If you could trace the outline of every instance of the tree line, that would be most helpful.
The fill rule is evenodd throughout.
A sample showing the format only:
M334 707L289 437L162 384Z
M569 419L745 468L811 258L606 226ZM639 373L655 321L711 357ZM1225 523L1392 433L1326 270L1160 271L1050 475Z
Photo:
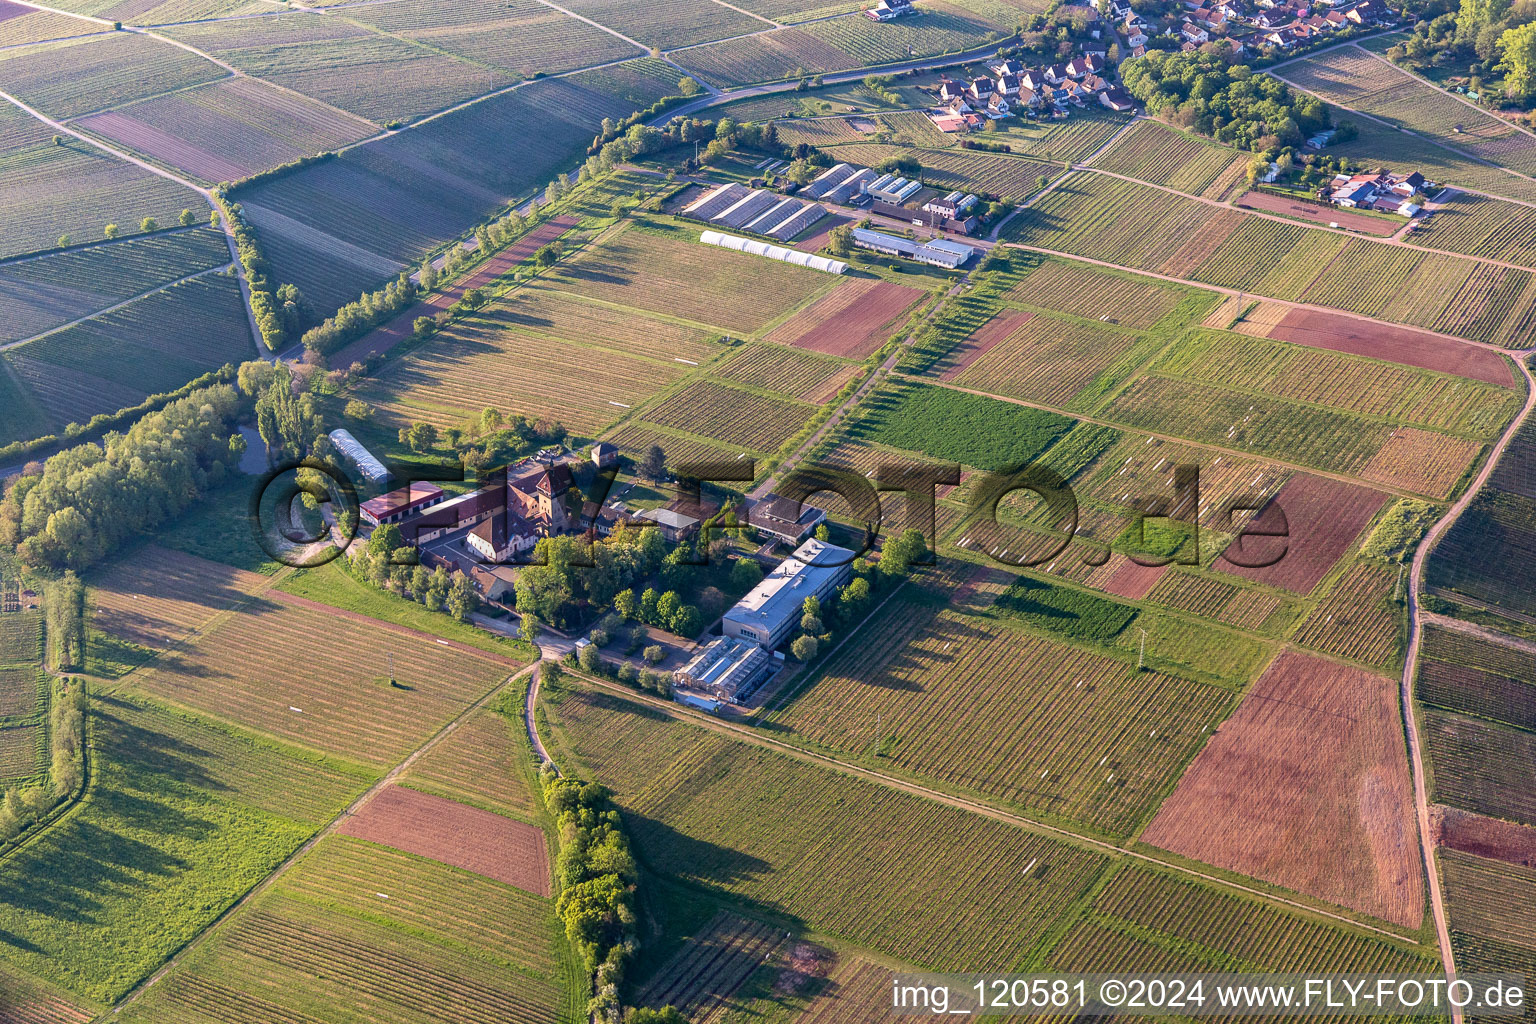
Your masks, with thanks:
M588 1006L588 1016L604 1024L616 1024L622 1018L619 991L625 967L639 946L635 900L638 873L618 810L613 806L606 787L559 776L547 764L541 771L541 785L546 806L554 818L560 839L555 871L559 890L556 907L572 949L577 953L594 985L594 995ZM558 674L555 666L545 666L544 672Z
M108 433L100 442L71 447L28 469L12 484L0 502L0 544L14 548L28 567L81 568L93 564L132 538L149 533L179 515L236 469L246 444L233 424L241 403L233 386L220 384L198 390L141 419L125 433Z

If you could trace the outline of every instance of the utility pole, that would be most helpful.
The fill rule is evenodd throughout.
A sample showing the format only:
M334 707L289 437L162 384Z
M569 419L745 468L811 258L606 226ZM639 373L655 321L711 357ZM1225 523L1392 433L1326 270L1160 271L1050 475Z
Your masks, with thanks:
M396 685L396 681L393 666L393 655L392 650L387 653L389 682L392 687Z
M1143 627L1140 631L1141 635L1140 649L1138 659L1138 671L1144 671L1144 660L1146 636L1146 631Z

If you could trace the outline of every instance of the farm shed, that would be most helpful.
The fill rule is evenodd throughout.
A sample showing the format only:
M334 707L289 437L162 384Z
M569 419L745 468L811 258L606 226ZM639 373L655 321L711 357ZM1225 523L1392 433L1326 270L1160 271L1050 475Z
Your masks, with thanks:
M701 233L700 240L705 243L782 261L829 273L841 275L847 270L845 263L747 238L707 230Z
M921 244L908 239L880 232L857 228L853 231L855 244L863 248L891 255L901 256L921 262L953 269L962 266L971 259L975 251L973 247L944 239L937 239Z
M726 636L752 641L770 650L785 642L798 626L805 598L813 596L823 600L850 577L854 551L814 539L809 539L799 547L723 616L722 629Z
M444 500L444 492L439 486L423 481L411 483L406 487L364 501L360 508L360 516L366 522L374 526L397 522L410 513L436 505Z
M388 471L347 429L332 430L329 437L339 452L353 463L368 482L375 485L383 484L388 479Z

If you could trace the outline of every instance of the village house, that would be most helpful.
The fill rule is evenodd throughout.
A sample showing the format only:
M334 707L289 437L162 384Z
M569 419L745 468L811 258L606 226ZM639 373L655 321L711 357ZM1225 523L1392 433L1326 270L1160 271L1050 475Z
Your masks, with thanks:
M1206 29L1192 22L1185 22L1180 29L1180 36L1186 43L1196 46L1210 41L1210 34Z
M1016 76L1024 72L1024 67L1019 61L1012 59L1000 60L988 65L988 70L998 77L1007 76Z
M1104 67L1104 58L1091 54L1086 54L1075 57L1066 64L1065 68L1068 76L1080 81L1091 75L1097 75Z
M1123 30L1128 45L1134 48L1142 48L1144 54L1144 48L1149 38L1143 30L1127 22Z
M1015 74L1002 74L996 78L996 91L1005 98L1012 99L1019 95L1022 85L1019 76Z
M990 78L978 77L972 81L968 89L969 97L980 104L985 105L995 91L995 84Z
M1120 86L1111 86L1110 88L1099 94L1099 102L1105 107L1116 112L1129 112L1135 109L1134 100Z

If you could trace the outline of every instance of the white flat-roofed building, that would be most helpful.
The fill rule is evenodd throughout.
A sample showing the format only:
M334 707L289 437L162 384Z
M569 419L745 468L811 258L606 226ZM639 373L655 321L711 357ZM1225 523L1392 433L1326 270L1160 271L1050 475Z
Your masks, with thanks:
M751 641L771 650L783 644L799 626L805 599L813 596L823 601L851 577L853 551L815 539L808 539L725 614L722 621L722 631L725 636Z

